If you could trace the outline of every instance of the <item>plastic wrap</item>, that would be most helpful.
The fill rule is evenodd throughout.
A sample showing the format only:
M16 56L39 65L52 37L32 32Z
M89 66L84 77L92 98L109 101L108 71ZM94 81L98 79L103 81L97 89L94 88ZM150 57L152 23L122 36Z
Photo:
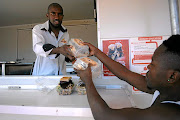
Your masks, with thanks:
M93 79L98 77L101 73L101 68L100 64L99 64L95 61L94 61L91 59L87 57L83 57L81 58L77 58L74 64L73 65L74 68L80 70L85 70L88 66L88 64L91 64L91 70Z
M54 87L53 85L57 84L56 81L52 80L51 79L47 77L40 76L35 80L37 87L37 89L45 93L49 93L50 92L54 89L55 89L55 85Z
M73 89L74 85L75 84L69 84L69 86L65 89L63 89L60 85L56 86L56 89L60 96L61 95L68 95L72 94Z
M86 90L84 82L80 80L77 84L76 87L76 91L77 91L79 95L86 95Z
M83 57L87 57L89 54L89 47L88 46L83 44L83 40L78 38L73 38L69 41L69 45L70 45L73 47L70 49L76 58Z
M72 77L62 77L60 80L59 84L56 88L56 89L60 96L61 95L70 95L71 94L73 90L74 84L72 81Z

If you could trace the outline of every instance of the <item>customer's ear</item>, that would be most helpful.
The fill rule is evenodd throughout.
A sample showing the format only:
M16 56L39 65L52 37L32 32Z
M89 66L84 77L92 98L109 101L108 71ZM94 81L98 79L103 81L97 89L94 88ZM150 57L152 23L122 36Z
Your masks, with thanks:
M178 71L174 71L170 74L172 75L169 75L169 77L168 82L171 83L175 83L180 80L180 72Z

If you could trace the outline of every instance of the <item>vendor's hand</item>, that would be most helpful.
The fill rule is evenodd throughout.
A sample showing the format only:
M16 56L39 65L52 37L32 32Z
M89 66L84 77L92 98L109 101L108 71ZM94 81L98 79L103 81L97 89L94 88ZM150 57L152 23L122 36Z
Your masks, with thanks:
M79 76L82 81L86 84L89 80L92 80L92 76L91 67L89 64L88 67L84 70L79 70L75 69L76 73L77 71L77 76Z
M96 52L98 49L99 48L97 48L91 44L86 42L82 43L85 45L88 45L89 47L90 56L93 56Z
M68 45L64 45L60 47L58 47L60 54L62 54L67 57L68 57L72 62L75 58L73 54L70 50L72 46Z

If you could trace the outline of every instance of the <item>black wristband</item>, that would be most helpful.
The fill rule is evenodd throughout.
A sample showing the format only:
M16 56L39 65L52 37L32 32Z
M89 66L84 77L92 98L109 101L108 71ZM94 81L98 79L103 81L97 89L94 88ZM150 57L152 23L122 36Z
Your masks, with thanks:
M44 44L43 47L44 51L46 52L52 49L52 48L56 48L54 45L50 44Z
M52 48L56 48L54 45L50 44L44 44L43 47L44 51L46 52L52 49ZM55 58L56 58L61 54L57 54Z

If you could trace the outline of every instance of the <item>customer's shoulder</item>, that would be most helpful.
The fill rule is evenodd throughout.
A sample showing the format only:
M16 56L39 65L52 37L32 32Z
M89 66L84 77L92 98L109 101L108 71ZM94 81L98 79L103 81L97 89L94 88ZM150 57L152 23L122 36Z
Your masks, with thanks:
M164 120L171 120L169 119L177 120L175 119L180 118L180 106L176 104L165 104L159 103L161 104L156 104L148 108L143 110L143 113L147 118L147 120L149 120L148 118L152 119L156 119L161 120L161 119Z
M152 111L156 111L163 114L165 113L168 114L175 114L179 113L180 116L180 105L172 103L158 103L160 104L155 104L148 108L147 109L147 110Z

